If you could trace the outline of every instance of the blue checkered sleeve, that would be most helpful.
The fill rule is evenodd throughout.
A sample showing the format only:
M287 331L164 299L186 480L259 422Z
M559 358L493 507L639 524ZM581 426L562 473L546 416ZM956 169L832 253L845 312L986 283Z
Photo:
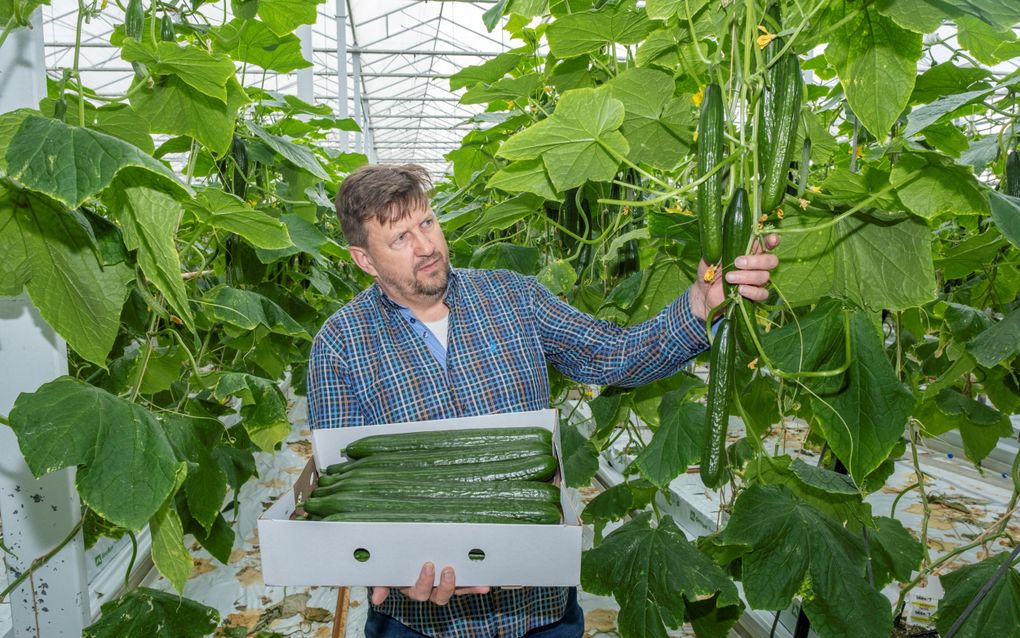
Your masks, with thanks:
M631 327L622 327L612 322L596 319L558 298L535 280L527 279L546 358L565 375L583 383L635 387L673 374L709 345L704 325L691 311L688 292L684 293L655 317Z
M349 379L345 358L333 332L322 331L316 337L311 350L307 380L309 421L313 428L329 428L365 425L365 420Z

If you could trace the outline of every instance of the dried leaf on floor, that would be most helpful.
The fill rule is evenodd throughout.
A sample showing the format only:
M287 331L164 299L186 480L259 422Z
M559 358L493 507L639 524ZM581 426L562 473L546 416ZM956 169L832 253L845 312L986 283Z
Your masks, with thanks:
M618 611L609 609L595 609L585 613L585 631L610 632L615 631L617 627L617 621Z
M261 571L251 566L247 566L238 571L235 577L244 586L250 586L263 584Z
M194 578L199 576L216 570L217 566L210 560L196 557L197 558L193 558L193 569L189 578Z

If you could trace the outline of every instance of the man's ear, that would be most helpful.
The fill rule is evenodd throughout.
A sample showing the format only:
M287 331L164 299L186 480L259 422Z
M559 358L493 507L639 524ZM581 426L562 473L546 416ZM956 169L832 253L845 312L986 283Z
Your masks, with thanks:
M364 248L356 246L349 246L349 252L356 265L372 277L377 277L377 272L370 256Z

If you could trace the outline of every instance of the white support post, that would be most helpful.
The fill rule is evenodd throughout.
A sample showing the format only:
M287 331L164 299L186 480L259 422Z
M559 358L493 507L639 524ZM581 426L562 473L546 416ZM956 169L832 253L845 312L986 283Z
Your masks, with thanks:
M301 25L297 28L296 33L301 44L301 48L302 56L313 65L296 71L297 79L297 97L302 100L308 103L314 103L314 55L312 37L313 39L312 25Z
M54 472L37 481L26 466L13 432L9 426L0 425L0 519L3 523L3 542L16 556L3 555L6 572L4 582L11 582L28 567L34 559L47 553L66 537L81 517L80 504L74 484L74 470ZM91 621L82 538L80 534L55 555L51 561L38 569L9 596L11 635L16 638L78 637ZM66 347L63 341L45 322L26 296L0 298L0 412L7 416L20 392L30 392L67 371ZM45 95L45 66L41 12L37 10L33 18L33 29L12 32L0 50L0 114L24 107L35 107Z
M335 18L336 24L338 101L338 118L349 118L347 84L348 69L347 64L347 17L346 0L336 0ZM349 149L348 132L339 130L341 151L347 153Z
M361 98L361 59L359 51L352 54L352 71L354 106L354 117L362 132L355 134L356 144L356 152L364 153L365 147L365 133L367 126L364 105Z

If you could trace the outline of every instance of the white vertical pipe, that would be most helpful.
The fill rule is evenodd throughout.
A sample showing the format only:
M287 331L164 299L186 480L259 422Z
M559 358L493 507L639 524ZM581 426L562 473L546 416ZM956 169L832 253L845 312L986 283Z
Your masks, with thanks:
M347 90L347 42L346 25L347 19L346 0L336 0L335 18L336 22L337 60L338 104L338 117L343 118L349 117ZM342 129L339 133L341 150L345 153L349 151L348 133Z
M296 71L297 79L297 97L302 100L309 103L314 103L314 61L312 25L301 25L296 29L296 34L300 41L302 56L313 65Z
M365 144L366 119L364 105L361 98L361 57L359 52L354 52L352 56L353 93L354 101L354 117L362 132L355 134L356 146L356 152L364 152Z

